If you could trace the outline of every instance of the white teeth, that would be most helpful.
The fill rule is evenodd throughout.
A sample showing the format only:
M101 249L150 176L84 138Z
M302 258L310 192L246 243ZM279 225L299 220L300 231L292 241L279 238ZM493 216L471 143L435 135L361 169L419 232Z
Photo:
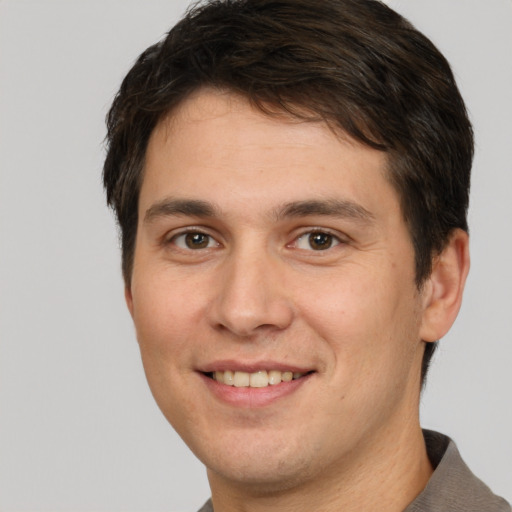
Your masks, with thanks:
M244 372L236 371L234 375L234 386L237 387L249 387L250 383L250 374L246 372Z
M221 374L223 373L223 383L232 386L234 386L234 373L231 371L224 371L226 372L215 372L215 374L219 373Z
M271 385L275 385L281 383L282 376L282 372L273 370L268 372L268 383Z
M291 381L293 378L293 373L288 371L282 373L282 381L287 382Z
M267 387L269 383L267 371L259 371L250 375L250 387L256 388Z
M252 373L238 371L232 372L234 371L215 371L212 375L213 379L220 383L227 385L238 387L243 387L262 388L271 385L276 385L282 382L288 382L300 378L305 375L304 373L287 371L283 372L275 370L265 371L267 370L262 370Z

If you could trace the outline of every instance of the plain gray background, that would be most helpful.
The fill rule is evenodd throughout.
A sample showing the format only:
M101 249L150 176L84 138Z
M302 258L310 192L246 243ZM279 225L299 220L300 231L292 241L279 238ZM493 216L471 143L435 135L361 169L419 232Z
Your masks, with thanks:
M209 495L205 472L161 416L147 388L129 315L124 307L115 224L104 204L100 178L103 157L104 117L118 85L138 54L162 36L185 10L187 0L0 0L0 511L46 511L195 511ZM512 0L392 0L388 1L434 40L452 63L475 126L477 144L470 215L472 242L472 268L460 317L436 357L422 405L423 425L453 435L468 465L497 492L512 502L512 319L512 99Z

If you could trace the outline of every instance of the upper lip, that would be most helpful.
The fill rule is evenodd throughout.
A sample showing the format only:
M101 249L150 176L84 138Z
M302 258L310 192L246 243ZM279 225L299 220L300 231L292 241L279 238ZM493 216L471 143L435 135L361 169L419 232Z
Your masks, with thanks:
M217 371L241 371L249 373L265 370L272 371L270 370L285 372L307 373L308 372L314 371L314 368L301 365L280 362L273 360L245 361L227 360L218 360L202 365L199 370L204 373L209 373Z

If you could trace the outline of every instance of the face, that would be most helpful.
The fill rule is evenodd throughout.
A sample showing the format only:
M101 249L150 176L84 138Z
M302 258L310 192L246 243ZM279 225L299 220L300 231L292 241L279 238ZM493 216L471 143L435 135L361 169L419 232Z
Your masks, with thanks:
M420 369L422 356L421 327L424 300L414 284L414 252L395 191L385 177L386 156L333 131L323 124L266 116L235 95L204 90L191 97L156 128L149 143L139 207L139 220L132 281L126 299L134 320L146 375L154 397L167 419L209 469L210 478L275 489L303 484L360 463L417 420Z

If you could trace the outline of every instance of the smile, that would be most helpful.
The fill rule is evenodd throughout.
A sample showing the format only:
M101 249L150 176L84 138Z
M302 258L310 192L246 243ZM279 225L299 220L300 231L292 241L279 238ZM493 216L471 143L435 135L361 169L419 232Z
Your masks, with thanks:
M261 370L252 373L241 371L216 371L209 374L209 376L218 382L229 386L240 387L262 388L277 385L283 382L289 382L303 377L306 373L286 371L282 372L277 370Z

